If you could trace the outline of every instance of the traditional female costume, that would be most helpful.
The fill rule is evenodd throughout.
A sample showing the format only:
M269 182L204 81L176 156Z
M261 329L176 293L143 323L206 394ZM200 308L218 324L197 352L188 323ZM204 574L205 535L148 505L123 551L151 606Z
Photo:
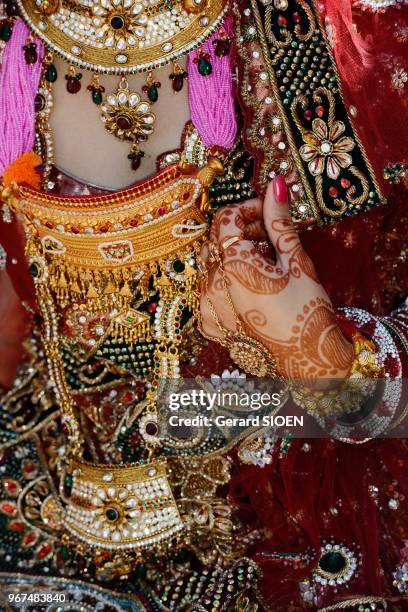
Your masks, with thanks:
M408 364L408 314L406 305L407 213L404 204L407 64L403 51L408 32L407 15L400 0L323 1L299 0L158 0L6 0L0 30L3 52L0 80L0 173L2 180L1 262L25 308L30 332L24 344L24 358L13 387L2 394L0 487L1 571L0 575L2 607L84 610L405 610L408 586L406 440L406 395L403 378ZM183 439L160 431L160 399L183 378L205 377L233 385L265 355L257 342L233 337L234 353L205 340L199 333L199 252L214 210L264 193L268 182L279 173L286 178L292 215L302 240L336 309L342 330L358 347L352 373L360 379L376 371L376 386L352 423L339 420L339 406L346 412L351 398L334 394L327 404L304 389L290 397L331 433L326 439L277 438L271 430L259 430L233 444L224 433L203 427ZM155 125L154 103L166 90L159 80L162 65L174 65L168 86L176 93L188 85L191 122L187 123L179 150L165 153L157 160L157 173L127 189L112 193L76 180L55 168L52 127L53 84L58 78L54 55L66 60L66 95L76 95L88 76L89 101L99 108L103 129L129 144L128 163L137 171ZM145 72L143 92L132 91L126 77ZM102 82L106 74L118 76L117 90L106 92Z

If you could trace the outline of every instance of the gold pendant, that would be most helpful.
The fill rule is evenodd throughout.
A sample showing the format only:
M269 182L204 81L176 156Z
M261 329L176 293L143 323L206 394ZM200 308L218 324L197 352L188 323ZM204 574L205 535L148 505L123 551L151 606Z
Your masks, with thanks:
M131 151L128 157L131 161L132 169L137 170L144 154L140 149L140 143L147 141L148 137L153 133L156 116L151 110L151 104L147 101L142 101L140 95L136 92L130 92L127 79L123 77L120 82L116 93L111 93L107 95L102 106L101 120L104 122L106 130L121 140L127 141L132 143Z

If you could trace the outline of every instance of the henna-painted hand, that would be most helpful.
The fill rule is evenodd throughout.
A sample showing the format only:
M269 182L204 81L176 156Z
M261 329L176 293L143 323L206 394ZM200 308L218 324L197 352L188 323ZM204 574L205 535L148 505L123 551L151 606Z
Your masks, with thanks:
M269 186L263 203L259 200L252 200L222 209L215 215L209 240L217 246L222 258L226 281L235 308L248 334L266 346L274 356L280 373L287 378L311 385L323 378L344 378L348 374L353 358L353 348L340 331L330 299L318 279L312 262L303 248L288 210L286 185L283 176L278 176ZM203 247L201 256L208 266L208 280L201 280L201 303L202 325L205 334L216 339L222 335L209 308L207 296L214 306L219 319L225 327L232 331L236 329L235 318L227 299L223 281L216 261L211 262L209 246L207 242ZM275 253L274 259L262 255L256 247L256 242L269 239ZM227 239L238 235L241 239L224 250L223 245Z

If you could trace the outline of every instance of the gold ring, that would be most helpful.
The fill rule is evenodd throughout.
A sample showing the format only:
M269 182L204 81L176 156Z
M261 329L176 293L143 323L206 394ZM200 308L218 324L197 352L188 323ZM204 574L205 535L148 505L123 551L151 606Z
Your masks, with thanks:
M238 241L242 240L240 236L232 236L234 237L227 238L220 246L221 251L223 252L228 248Z

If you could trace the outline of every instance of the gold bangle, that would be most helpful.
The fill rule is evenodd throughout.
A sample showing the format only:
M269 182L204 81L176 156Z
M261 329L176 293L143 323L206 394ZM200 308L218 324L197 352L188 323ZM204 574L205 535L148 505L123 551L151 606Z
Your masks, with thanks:
M354 359L348 377L335 389L319 391L309 387L292 383L291 388L292 397L297 404L313 416L339 416L360 410L363 399L374 390L374 382L379 376L381 371L376 362L376 346L358 332L353 337Z

